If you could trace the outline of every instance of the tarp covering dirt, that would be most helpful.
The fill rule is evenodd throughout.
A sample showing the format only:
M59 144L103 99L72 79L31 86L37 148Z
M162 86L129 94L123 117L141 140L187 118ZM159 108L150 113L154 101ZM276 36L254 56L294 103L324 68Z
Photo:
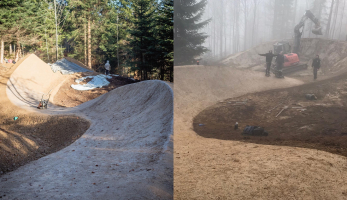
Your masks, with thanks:
M92 76L88 76L77 79L74 81L78 84L72 84L71 87L76 90L91 90L97 88L101 88L101 87L109 85L111 83L106 79L111 79L112 77L112 75L108 75L98 74L100 75ZM83 81L88 78L92 79L87 83L85 84L79 84L79 83ZM116 76L118 75L113 75Z
M89 70L82 67L74 63L67 60L68 59L62 58L64 59L59 60L52 64L47 64L50 65L53 72L56 73L57 71L62 72L60 73L64 75L71 74L72 74L80 72L92 72L92 70Z

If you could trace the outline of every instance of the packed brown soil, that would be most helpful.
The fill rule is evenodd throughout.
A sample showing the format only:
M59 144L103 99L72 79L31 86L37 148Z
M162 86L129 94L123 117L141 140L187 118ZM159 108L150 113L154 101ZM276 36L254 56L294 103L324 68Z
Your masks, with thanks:
M118 76L118 77L113 76L112 79L107 79L110 83L109 85L101 88L96 88L92 90L82 91L76 90L70 87L73 84L77 84L75 80L82 77L93 75L97 75L99 73L92 72L92 73L89 72L85 73L81 73L70 75L60 88L56 95L54 97L54 101L53 103L59 106L66 107L74 107L91 100L114 89L128 84L135 83L136 81ZM79 84L85 84L91 80L91 78L88 78Z
M6 95L6 83L9 77L16 68L25 58L24 58L10 68L0 70L0 93L4 95L0 95L0 175L12 171L20 166L44 156L57 151L71 144L77 139L89 128L90 124L87 120L74 116L51 116L31 113L15 106L9 101ZM14 121L14 117L18 117L18 119Z
M195 117L193 124L195 132L203 137L220 139L225 140L234 140L252 143L310 148L321 150L345 156L347 156L347 107L347 74L333 79L323 81L295 87L284 90L280 89L244 95L236 98L227 99L216 104L204 110ZM268 136L246 136L241 134L246 125L252 125L264 127L269 134ZM310 100L306 99L305 94L315 94L318 100ZM234 131L234 126L237 121L240 128ZM278 114L285 106L289 106L279 116Z

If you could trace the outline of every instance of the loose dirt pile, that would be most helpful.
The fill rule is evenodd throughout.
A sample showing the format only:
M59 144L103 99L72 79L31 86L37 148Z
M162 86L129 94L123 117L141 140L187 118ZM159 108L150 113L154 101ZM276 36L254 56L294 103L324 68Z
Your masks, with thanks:
M71 84L76 84L75 80L79 78L94 75L94 76L99 74L94 72L95 73L79 73L71 75L66 79L59 89L59 91L55 94L53 104L64 107L74 107L91 100L114 89L125 85L134 83L139 81L134 81L134 80L118 76L118 77L112 75L112 79L107 79L110 83L109 85L101 88L96 88L92 90L81 91L71 88ZM79 84L84 84L90 81L90 78L88 78Z
M301 147L316 149L342 155L347 157L347 111L346 107L347 103L347 74L333 79L323 81L290 88L285 90L280 89L263 92L244 95L236 98L227 99L212 106L203 111L194 118L193 126L196 133L204 137L226 140L233 140L261 144ZM268 137L246 136L242 136L241 132L246 125L253 125L265 127L266 131L270 133ZM314 94L319 100L310 100L306 99L305 94ZM235 121L239 123L240 130L234 130ZM281 114L280 111L286 106L289 106Z

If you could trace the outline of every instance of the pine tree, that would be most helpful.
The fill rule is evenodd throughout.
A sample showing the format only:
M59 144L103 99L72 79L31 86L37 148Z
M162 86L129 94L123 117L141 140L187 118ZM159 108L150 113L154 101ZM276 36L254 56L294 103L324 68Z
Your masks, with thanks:
M167 80L173 82L173 41L174 43L173 36L173 19L174 7L173 9L174 4L173 0L162 0L156 19L156 52L153 59L157 60L157 66L159 69L159 78L162 80ZM168 74L168 78L165 78L165 74Z
M154 24L155 0L139 0L132 3L133 13L134 17L133 20L133 24L134 24L132 28L129 32L131 36L129 39L129 43L131 48L131 55L134 60L132 63L136 65L135 70L139 70L141 74L141 79L148 80L148 73L151 73L153 69L153 63L150 62L153 54L155 40L153 30L154 32Z
M200 22L204 12L204 9L207 3L207 0L201 0L199 3L195 0L176 0L174 6L174 37L175 59L175 65L191 64L194 58L194 57L198 56L207 51L207 48L202 46L205 40L208 36L203 33L199 33L199 30L209 23L211 20L207 20Z
M41 19L42 11L42 7L41 1L30 0L24 1L14 0L12 1L1 1L1 10L2 14L1 18L0 27L2 33L8 36L7 40L11 42L15 39L17 47L15 55L15 61L17 61L21 55L21 48L23 43L33 44L38 42L38 33L40 30L40 26L42 23L42 17Z

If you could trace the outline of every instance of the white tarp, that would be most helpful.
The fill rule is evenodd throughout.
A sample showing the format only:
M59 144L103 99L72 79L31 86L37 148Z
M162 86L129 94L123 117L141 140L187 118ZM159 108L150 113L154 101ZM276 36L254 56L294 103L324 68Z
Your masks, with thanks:
M52 64L48 63L48 65L50 65L53 72L55 73L58 71L60 71L62 75L72 74L80 72L91 72L93 71L84 68L63 58L64 59L59 60Z
M108 75L98 74L100 75L92 76L88 76L80 78L75 80L76 83L79 83L88 78L93 78L87 83L82 85L78 84L76 85L72 84L71 87L76 90L91 90L97 88L101 88L101 87L109 85L111 83L106 79L111 79L112 77L113 76L117 76L119 75Z

